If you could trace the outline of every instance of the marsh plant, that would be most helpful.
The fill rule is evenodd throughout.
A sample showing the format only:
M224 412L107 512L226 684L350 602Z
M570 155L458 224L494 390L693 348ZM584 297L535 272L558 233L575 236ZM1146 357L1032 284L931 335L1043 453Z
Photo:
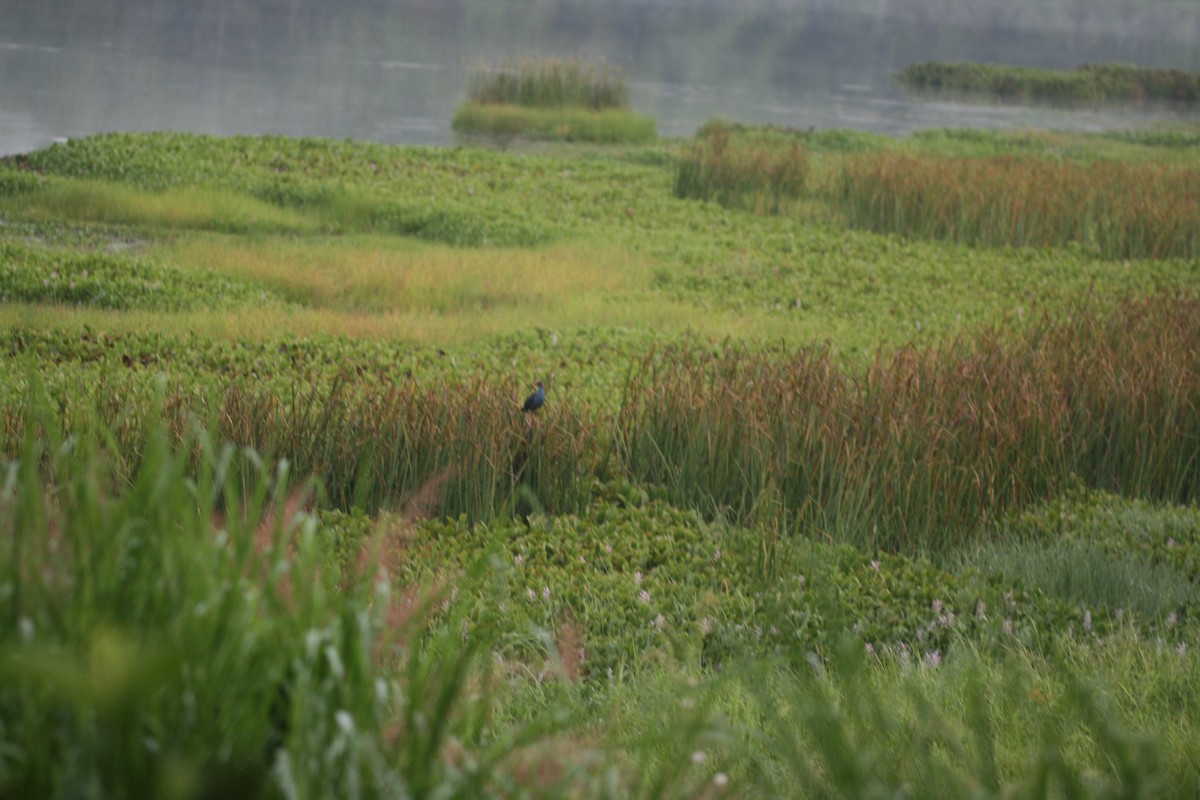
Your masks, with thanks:
M621 69L604 62L573 59L528 59L478 67L472 73L467 100L455 115L452 126L456 132L496 136L575 141L635 143L653 141L656 135L654 119L634 114L630 109L628 80Z
M1122 102L1136 104L1152 101L1192 105L1200 101L1200 73L1174 69L1156 69L1123 64L1100 64L1084 65L1072 70L1064 70L977 63L923 62L909 65L895 79L913 89L928 91L950 91L985 94L1006 100L1034 100L1043 102L1069 104L1104 102Z
M629 104L628 80L620 69L608 63L575 59L528 59L478 67L473 72L468 93L470 100L482 104L511 105L547 108L575 107L586 108L594 111L627 108Z
M877 153L845 161L835 203L850 224L877 231L988 246L1057 247L1076 244L1109 259L1162 258L1193 258L1200 254L1200 172L1193 168L1151 163L1136 164L1101 161L1084 164L1038 158L997 157L944 159L895 153Z
M795 140L784 144L766 144L735 135L727 125L719 122L707 126L692 144L685 146L680 156L674 190L678 197L715 201L726 206L777 214L805 194L810 169L808 155L803 145Z
M618 450L633 479L665 486L675 502L716 514L731 513L742 519L758 518L871 549L937 554L951 552L1004 512L1050 497L1078 482L1140 496L1190 503L1200 497L1196 456L1200 433L1200 340L1191 321L1197 312L1194 296L1132 304L1100 317L1083 308L1063 321L1042 320L1009 343L987 335L942 351L907 349L881 357L858 379L838 368L827 353L813 351L782 358L740 351L675 353L646 363L627 389L618 422Z

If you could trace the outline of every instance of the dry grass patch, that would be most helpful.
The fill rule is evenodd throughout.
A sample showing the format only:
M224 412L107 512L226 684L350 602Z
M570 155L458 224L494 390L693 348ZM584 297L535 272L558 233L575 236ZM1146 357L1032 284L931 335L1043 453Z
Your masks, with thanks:
M379 237L352 237L318 241L281 239L248 240L215 235L191 237L174 245L172 256L184 268L213 271L266 284L296 303L314 308L354 313L453 314L485 314L509 308L544 310L638 288L639 272L628 255L608 246L589 243L569 243L534 249L490 248L460 248L416 244L408 240Z

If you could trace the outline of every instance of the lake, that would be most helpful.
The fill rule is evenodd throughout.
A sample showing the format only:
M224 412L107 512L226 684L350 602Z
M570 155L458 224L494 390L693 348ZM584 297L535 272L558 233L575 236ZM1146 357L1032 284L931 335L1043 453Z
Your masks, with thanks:
M277 133L420 144L453 144L449 121L465 95L470 69L485 62L542 56L607 59L629 75L634 110L657 117L662 136L689 135L714 116L795 127L843 127L898 134L929 127L1104 129L1146 127L1164 119L1200 120L1196 113L1102 109L1071 110L935 101L908 96L891 78L912 61L971 60L1067 68L1089 63L1117 61L1145 66L1200 70L1200 4L1183 0L510 0L253 0L4 0L0 16L0 154L27 151L57 140L105 131L180 130L218 134Z

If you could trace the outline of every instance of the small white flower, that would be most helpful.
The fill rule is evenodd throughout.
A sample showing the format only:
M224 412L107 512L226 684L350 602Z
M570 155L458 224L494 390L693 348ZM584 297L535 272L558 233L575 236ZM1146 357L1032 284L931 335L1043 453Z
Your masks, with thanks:
M638 598L640 603L647 604L651 604L651 596L649 592L645 590L639 592Z
M551 589L547 586L542 589L542 596L543 600L549 602L551 595Z
M652 626L657 630L661 631L665 625L666 620L664 616L660 612L655 618L652 623Z
M643 579L643 575L640 571L636 571L634 575L634 581L636 586L641 586Z
M713 776L713 784L719 788L725 787L728 783L729 779L726 773L718 772Z
M692 763L698 765L704 763L707 757L704 751L697 750L692 753L691 757Z
M879 572L881 566L879 561L874 559L869 562L871 567L874 571Z
M1176 612L1172 611L1166 618L1166 625L1169 627L1174 627L1177 623L1178 617Z

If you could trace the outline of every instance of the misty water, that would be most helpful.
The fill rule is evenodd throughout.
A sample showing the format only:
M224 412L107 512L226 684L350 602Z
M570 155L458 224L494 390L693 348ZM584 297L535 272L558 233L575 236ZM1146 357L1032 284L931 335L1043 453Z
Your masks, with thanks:
M893 75L914 61L969 60L1062 68L1103 61L1200 70L1200 4L1189 0L529 0L0 0L0 154L26 151L66 138L106 131L177 130L222 134L276 133L422 144L452 144L450 119L465 95L470 69L484 62L540 56L600 58L621 66L630 78L634 110L656 117L662 136L689 135L710 117L810 128L844 127L896 134L929 127L1102 129L1148 127L1169 119L1200 120L1195 112L1101 108L1066 110L913 98L893 82Z

